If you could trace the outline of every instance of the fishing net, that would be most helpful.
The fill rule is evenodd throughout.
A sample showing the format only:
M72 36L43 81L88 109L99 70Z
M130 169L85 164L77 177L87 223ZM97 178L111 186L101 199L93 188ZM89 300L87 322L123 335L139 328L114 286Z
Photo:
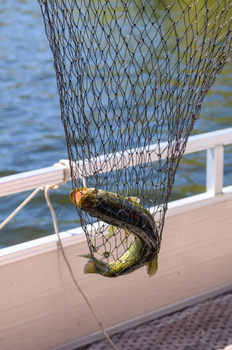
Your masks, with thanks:
M148 241L139 239L139 229L150 235L158 254L162 235L165 215L179 162L184 152L189 135L201 111L201 105L207 92L224 66L232 57L232 5L230 0L193 0L189 1L177 0L105 0L39 0L45 25L45 30L54 58L54 63L60 99L61 116L65 132L70 163L73 188L92 188L91 194L99 194L97 190L104 190L104 196L98 198L92 213L77 206L77 211L87 238L91 258L106 262L108 268L122 256L126 259L125 252L132 251L131 244L135 243L134 261L138 257L137 253L146 257L137 261L131 269L124 268L115 274L128 273L155 257L155 251L149 256ZM145 208L152 214L155 224L149 223L150 217ZM135 250L142 245L142 253ZM113 198L108 192L115 193Z

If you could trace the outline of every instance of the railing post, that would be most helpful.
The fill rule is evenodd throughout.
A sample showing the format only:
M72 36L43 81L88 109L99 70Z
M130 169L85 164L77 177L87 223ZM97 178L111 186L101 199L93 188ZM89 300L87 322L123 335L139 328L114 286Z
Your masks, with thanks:
M222 193L223 182L224 162L224 149L223 145L218 145L213 148L207 149L207 153L206 172L206 191L211 193L215 195Z

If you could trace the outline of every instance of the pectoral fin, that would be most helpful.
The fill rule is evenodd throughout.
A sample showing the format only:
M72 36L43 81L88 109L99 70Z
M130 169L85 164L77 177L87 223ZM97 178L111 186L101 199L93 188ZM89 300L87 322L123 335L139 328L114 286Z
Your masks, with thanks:
M116 227L112 225L109 227L109 237L107 238L111 238L114 234Z
M153 260L148 263L147 266L147 273L151 276L152 276L157 272L158 268L158 254L156 254Z

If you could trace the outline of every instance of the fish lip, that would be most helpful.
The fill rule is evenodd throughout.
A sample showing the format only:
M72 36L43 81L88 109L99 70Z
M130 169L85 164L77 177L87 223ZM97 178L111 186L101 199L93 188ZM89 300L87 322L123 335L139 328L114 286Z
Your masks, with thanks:
M84 207L88 207L87 208L91 207L92 202L96 199L96 195L98 192L98 190L94 188L90 188L85 187L81 188L77 188L70 192L70 196L69 194L70 199L75 206L81 209L84 209ZM89 196L89 201L88 199Z
M81 196L82 198L84 194L87 190L87 194L89 190L88 188L77 188L73 190L72 190L69 195L70 199L74 205L78 206L79 200L80 202ZM81 195L77 197L76 194L78 193Z

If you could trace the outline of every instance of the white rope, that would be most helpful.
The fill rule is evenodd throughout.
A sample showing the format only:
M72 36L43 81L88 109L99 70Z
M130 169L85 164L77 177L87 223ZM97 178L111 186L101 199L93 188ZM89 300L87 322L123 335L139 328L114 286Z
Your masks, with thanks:
M50 186L51 189L56 189L62 184L67 184L65 183L69 180L70 176L70 172L69 161L67 160L60 160L59 163L55 163L53 166L57 167L55 168L59 168L63 169L64 178L62 182L63 183L52 185L54 186Z
M45 197L48 206L50 210L52 215L54 228L58 238L59 246L61 249L62 254L65 261L69 270L71 277L74 283L86 302L91 312L98 324L104 335L110 344L113 348L113 349L118 350L118 349L114 344L106 332L102 324L97 316L94 311L89 301L79 285L75 278L71 267L65 254L61 239L60 239L57 221L55 212L50 200L49 195L49 189L56 189L62 184L58 184L58 185L47 186L44 188L41 187L36 189L14 210L14 212L5 219L0 226L0 230L27 204L39 191L44 189ZM64 168L64 179L63 183L66 183L69 177L69 173L68 168L66 172ZM85 187L85 182L84 185Z
M41 190L44 189L40 187L41 188L38 188L31 193L17 208L13 211L11 215L10 215L4 220L0 226L0 230L17 214L35 195Z
M58 240L60 249L61 249L62 254L65 261L69 270L71 277L78 290L81 294L86 302L91 312L98 324L104 335L110 344L113 348L113 349L118 350L118 349L114 344L106 332L102 324L93 309L91 304L79 285L77 281L74 276L72 269L66 256L59 233L57 221L55 212L50 200L49 195L49 189L53 187L51 186L46 186L45 189L45 196L47 204L50 210L52 215L55 232L57 235Z
M43 187L39 187L30 194L17 208L13 211L11 215L10 215L2 222L0 226L0 230L19 212L39 191L44 189ZM56 190L61 184L65 184L69 179L70 175L69 164L68 166L68 161L64 160L60 160L59 163L54 164L54 166L58 167L63 169L64 178L62 183L53 185L49 187Z

